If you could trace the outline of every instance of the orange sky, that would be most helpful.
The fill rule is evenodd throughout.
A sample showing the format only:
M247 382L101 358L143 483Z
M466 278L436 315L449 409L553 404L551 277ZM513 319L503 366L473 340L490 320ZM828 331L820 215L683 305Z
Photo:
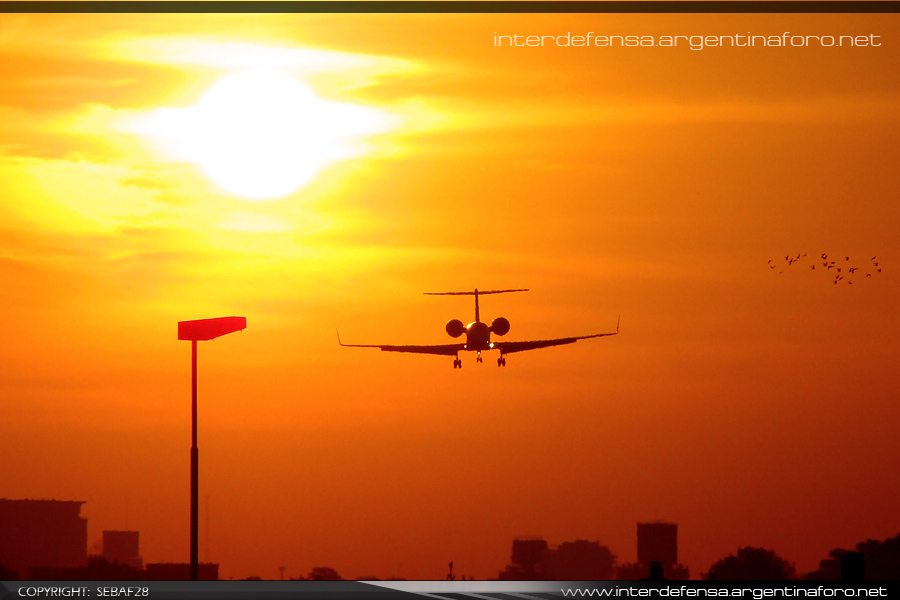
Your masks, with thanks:
M247 316L248 330L200 346L201 559L220 563L223 577L296 575L326 564L345 576L443 577L451 559L458 574L492 578L508 561L513 536L542 536L552 544L575 539L600 540L624 562L636 560L635 522L662 519L679 523L679 557L695 575L744 544L772 548L805 573L832 549L900 533L897 376L900 146L898 23L894 15L4 15L0 22L0 304L5 323L0 351L1 497L85 500L92 546L105 529L138 529L145 562L188 560L190 401L189 345L176 340L176 321L233 314ZM370 128L346 139L346 153L322 165L308 184L273 201L248 201L211 180L177 143L153 130L160 115L187 115L221 77L254 69L276 71L307 83L320 100L371 116ZM482 318L504 315L513 323L508 339L522 340L610 331L621 313L621 336L510 356L505 370L464 355L461 372L445 357L402 355L337 347L335 329L350 343L450 343L442 327L450 318L473 319L471 298L429 298L420 292L529 286L531 293L483 298ZM881 48L494 48L492 35L569 33L881 35ZM877 254L884 272L844 285L806 262L786 268L784 255L846 255L868 269ZM307 146L319 153L326 141L314 135Z

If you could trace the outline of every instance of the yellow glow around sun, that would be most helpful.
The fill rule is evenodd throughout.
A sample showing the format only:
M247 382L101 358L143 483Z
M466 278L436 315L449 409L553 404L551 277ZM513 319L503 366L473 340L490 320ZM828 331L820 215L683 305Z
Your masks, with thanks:
M261 200L281 197L294 191L309 181L326 163L360 154L358 138L390 129L389 117L374 109L320 99L301 81L277 71L254 70L229 75L214 83L194 106L183 109L161 109L154 111L132 128L144 134L164 139L177 158L197 163L211 179L225 190L247 198Z

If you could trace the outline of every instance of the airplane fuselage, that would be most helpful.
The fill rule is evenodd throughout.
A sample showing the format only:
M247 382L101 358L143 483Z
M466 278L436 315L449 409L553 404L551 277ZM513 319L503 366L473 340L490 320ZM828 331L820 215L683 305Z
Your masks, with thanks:
M468 351L475 351L490 350L492 347L490 340L490 326L485 323L479 321L475 321L466 326L466 345L465 349Z

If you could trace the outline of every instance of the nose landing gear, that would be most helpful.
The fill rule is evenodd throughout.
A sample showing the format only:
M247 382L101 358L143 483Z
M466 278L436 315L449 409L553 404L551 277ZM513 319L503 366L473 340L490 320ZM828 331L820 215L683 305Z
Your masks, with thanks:
M476 362L478 363L482 363L483 361L482 357L481 356L481 351L478 351L477 353Z
M461 359L457 358L453 360L453 367L454 369L463 367L462 366L462 364Z

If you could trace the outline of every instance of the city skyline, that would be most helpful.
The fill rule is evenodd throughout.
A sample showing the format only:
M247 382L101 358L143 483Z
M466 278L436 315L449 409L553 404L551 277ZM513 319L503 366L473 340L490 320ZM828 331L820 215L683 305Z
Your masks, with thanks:
M87 520L79 514L83 502L52 500L0 499L0 579L47 580L219 580L219 563L199 562L199 577L191 573L191 563L171 563L145 562L140 549L140 531L104 530L99 551L96 544L88 551ZM675 581L692 579L690 567L678 561L678 524L662 522L636 523L637 561L624 561L610 548L595 540L576 539L552 545L542 538L513 538L509 563L489 581L611 581L666 580ZM828 552L815 571L803 573L797 571L794 564L773 550L746 546L717 561L702 572L694 572L694 579L709 580L891 580L900 576L900 538L899 534L891 539L859 541L854 549L836 548ZM281 564L278 580L390 580L407 579L396 574L380 577L370 573L349 577L328 566L313 566L306 576ZM432 575L426 579L453 581L475 580L450 560L446 576ZM259 575L245 574L231 579L261 580Z
M897 535L900 460L894 439L900 422L898 351L900 135L900 56L891 46L847 48L496 47L495 34L611 35L848 33L898 39L896 15L856 14L505 14L9 14L0 21L0 305L5 324L0 351L1 497L78 499L94 544L103 530L139 530L143 554L156 562L186 562L189 548L190 349L176 338L176 322L228 315L246 315L249 329L204 344L199 358L200 560L222 564L221 576L278 577L278 567L328 565L339 572L421 578L443 573L448 561L479 580L495 575L512 539L599 540L632 562L634 522L679 523L679 559L696 573L743 545L773 549L808 573L833 549ZM529 293L482 297L481 319L508 318L511 341L606 333L621 314L619 335L511 356L505 368L464 355L461 370L448 358L341 349L334 329L346 343L447 344L446 321L471 318L471 298L425 297L422 292L477 289L530 289ZM833 270L785 260L805 254L883 270L836 285Z

